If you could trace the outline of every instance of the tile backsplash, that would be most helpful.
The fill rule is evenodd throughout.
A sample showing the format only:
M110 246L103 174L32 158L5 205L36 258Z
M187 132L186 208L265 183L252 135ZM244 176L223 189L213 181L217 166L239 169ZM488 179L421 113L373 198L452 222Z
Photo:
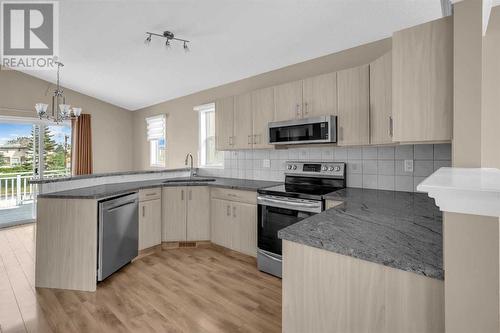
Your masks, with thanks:
M451 144L423 144L419 145L407 145L370 147L329 147L299 148L268 150L256 150L230 151L224 152L224 168L199 168L199 175L263 180L284 181L285 162L289 160L306 161L335 161L347 163L347 187L354 187L403 191L415 191L416 186L424 179L440 167L451 166ZM405 159L409 165L413 165L413 171L405 171Z

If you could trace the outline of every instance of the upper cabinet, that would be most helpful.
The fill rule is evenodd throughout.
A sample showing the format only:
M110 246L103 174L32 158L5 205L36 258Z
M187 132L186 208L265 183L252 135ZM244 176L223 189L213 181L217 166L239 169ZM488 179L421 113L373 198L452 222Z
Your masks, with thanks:
M216 116L215 128L216 136L216 146L217 150L222 151L234 149L234 134L233 130L234 116L234 97L231 96L220 100L216 101L216 110L215 108Z
M272 148L273 146L268 144L269 138L268 123L274 121L274 88L270 87L254 91L251 93L251 97L253 121L254 148L257 149Z
M242 95L235 96L234 105L234 132L233 149L252 149L254 139L252 129L252 101L250 92Z
M370 144L389 144L393 142L392 97L392 54L390 51L370 64Z
M337 72L337 87L338 109L338 145L362 145L369 144L370 137L369 132L369 64L357 67L348 69Z
M393 99L394 141L407 142L432 141L447 141L452 139L453 89L453 18L451 16L393 33Z
M275 121L282 121L286 120L297 119L302 117L302 81L296 81L288 83L277 86L274 88L275 102Z
M303 96L302 117L305 118L326 115L337 115L337 73L328 73L303 80Z

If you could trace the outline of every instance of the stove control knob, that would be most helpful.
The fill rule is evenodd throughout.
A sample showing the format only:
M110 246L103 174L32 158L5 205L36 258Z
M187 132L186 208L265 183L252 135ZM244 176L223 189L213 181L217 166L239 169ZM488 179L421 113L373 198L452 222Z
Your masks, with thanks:
M327 169L330 171L334 171L334 167L331 166Z
M288 170L291 170L292 169L292 165L288 164L287 167Z
M292 167L293 170L296 170L297 168L296 164L295 166L294 164Z
M328 167L327 166L323 166L322 169L322 171L327 171L328 169Z
M339 166L335 166L337 167L334 167L334 171L340 171L340 167Z

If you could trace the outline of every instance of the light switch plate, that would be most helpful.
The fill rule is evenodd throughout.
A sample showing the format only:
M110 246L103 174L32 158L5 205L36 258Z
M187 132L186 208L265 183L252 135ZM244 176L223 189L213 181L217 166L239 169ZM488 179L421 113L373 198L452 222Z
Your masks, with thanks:
M414 168L414 161L412 160L404 160L404 171L407 172L413 172Z
M263 168L270 168L271 166L270 159L264 159L263 162Z

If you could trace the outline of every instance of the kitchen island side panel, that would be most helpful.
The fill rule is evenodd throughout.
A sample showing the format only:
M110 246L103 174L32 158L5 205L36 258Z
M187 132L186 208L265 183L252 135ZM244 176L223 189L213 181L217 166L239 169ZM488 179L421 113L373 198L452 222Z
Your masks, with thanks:
M40 287L88 291L96 291L97 252L97 233L98 205L96 199L67 199L39 198L37 205L36 244L35 286Z

